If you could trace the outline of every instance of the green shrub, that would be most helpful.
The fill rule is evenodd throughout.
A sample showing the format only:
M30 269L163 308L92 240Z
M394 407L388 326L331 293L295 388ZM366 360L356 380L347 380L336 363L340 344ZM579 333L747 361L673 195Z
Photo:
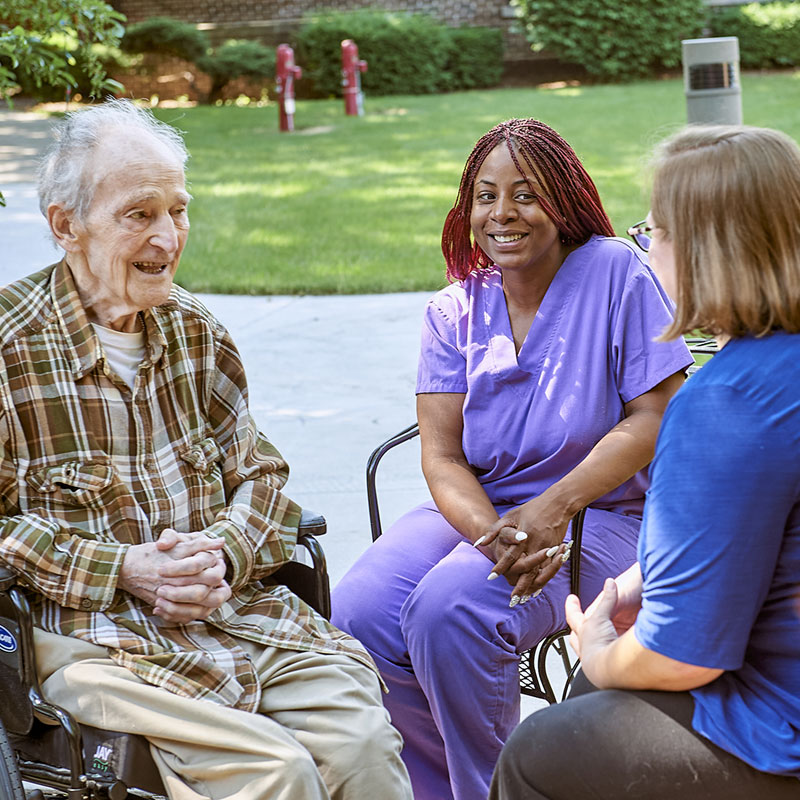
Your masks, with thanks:
M297 86L306 95L326 97L341 94L341 40L353 39L359 48L359 57L368 63L367 72L362 74L362 87L367 94L380 95L407 94L425 94L496 83L502 68L502 39L499 31L488 29L452 29L424 15L391 13L373 10L326 14L308 19L297 35L296 60L303 69L303 82ZM465 47L475 47L475 53L463 52Z
M155 17L129 26L121 43L122 49L132 53L154 53L181 58L193 63L197 68L210 76L212 83L204 102L212 103L219 99L225 86L234 78L243 77L272 79L275 71L275 51L260 42L251 40L229 40L219 47L211 49L207 36L192 24L164 17Z
M764 4L754 3L742 6L717 8L712 15L711 24L715 36L735 36L739 38L740 64L747 68L760 68L780 66L794 66L800 63L800 5L796 2L773 2Z
M197 66L212 78L212 85L206 102L214 103L221 95L222 91L229 81L238 77L248 77L272 80L274 76L276 58L274 50L257 41L247 40L230 40L196 61Z
M446 67L452 89L466 89L491 87L500 82L503 70L503 40L502 33L498 28L447 28L447 34L450 40L450 51Z
M165 17L153 17L138 23L131 24L126 30L120 44L121 49L129 53L146 53L150 52L173 56L193 62L204 56L210 47L210 43L206 34L200 31L193 24Z
M568 3L563 0L511 0L518 10L523 29L534 50L546 50L564 62L582 65L589 73L605 79L628 79L647 75L660 67L673 68L681 63L681 39L699 37L705 18L704 0L573 0Z

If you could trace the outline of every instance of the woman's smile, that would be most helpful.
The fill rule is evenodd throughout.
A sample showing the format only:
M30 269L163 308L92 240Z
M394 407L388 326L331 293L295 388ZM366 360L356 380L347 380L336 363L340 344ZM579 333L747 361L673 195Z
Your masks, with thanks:
M506 145L502 144L489 153L476 175L470 223L474 240L487 256L504 270L534 270L539 274L552 276L563 261L566 254L558 229L541 206L538 198L546 192L535 175L521 174Z

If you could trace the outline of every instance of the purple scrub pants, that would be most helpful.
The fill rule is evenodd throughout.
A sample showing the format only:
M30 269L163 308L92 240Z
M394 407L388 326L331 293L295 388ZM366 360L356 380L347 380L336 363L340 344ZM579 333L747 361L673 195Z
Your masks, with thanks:
M336 587L332 595L334 624L359 639L372 654L390 691L383 700L405 742L402 756L408 768L416 800L482 800L487 797L493 769L503 745L520 719L519 655L564 624L564 601L569 590L569 571L563 568L538 597L511 610L508 606L511 588L505 579L486 581L493 563L448 524L431 502L404 515L364 553ZM640 520L606 511L589 509L585 518L582 563L582 598L585 604L598 594L605 578L623 572L635 559Z

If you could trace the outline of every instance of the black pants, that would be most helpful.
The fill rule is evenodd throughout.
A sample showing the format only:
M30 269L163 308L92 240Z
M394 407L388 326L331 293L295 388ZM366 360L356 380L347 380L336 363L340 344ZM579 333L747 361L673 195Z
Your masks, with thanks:
M616 800L620 798L639 798L650 800L787 800L800 798L800 779L760 772L697 734L690 727L695 704L689 692L598 690L579 673L568 701L536 712L525 719L508 740L497 763L490 791L490 800Z

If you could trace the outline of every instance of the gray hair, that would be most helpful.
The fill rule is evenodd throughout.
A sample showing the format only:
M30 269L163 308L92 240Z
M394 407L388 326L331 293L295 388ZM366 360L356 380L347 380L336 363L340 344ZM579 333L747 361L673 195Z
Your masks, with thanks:
M138 107L126 99L109 99L103 103L84 110L68 113L54 128L54 140L41 161L38 172L38 190L40 210L46 216L49 205L56 204L68 211L73 211L79 220L84 219L93 198L94 188L92 165L92 156L107 129L117 128L149 134L169 149L184 168L189 155L180 132L155 118L150 111Z

